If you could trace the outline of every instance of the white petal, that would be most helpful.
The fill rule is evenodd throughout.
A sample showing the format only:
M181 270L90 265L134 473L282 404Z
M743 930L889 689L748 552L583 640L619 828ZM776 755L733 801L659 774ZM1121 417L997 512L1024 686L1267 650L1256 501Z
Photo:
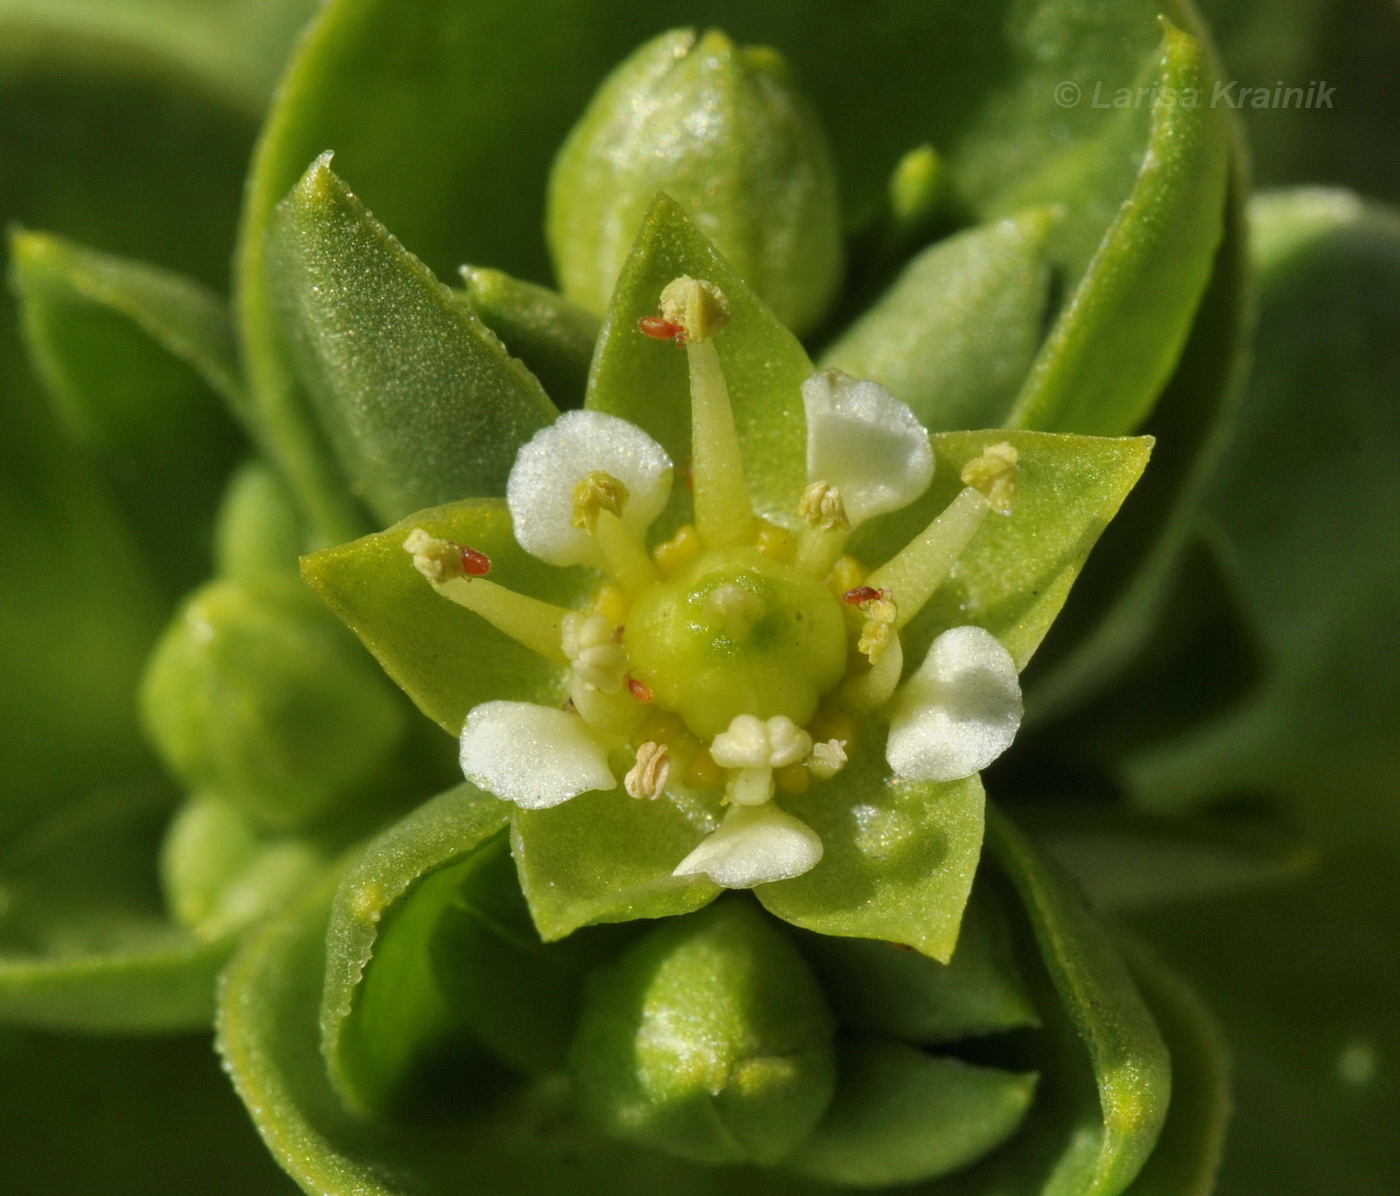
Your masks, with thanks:
M840 491L848 521L853 527L876 515L909 505L927 489L933 477L934 461L928 434L908 406L876 382L855 379L837 370L827 370L810 377L802 386L808 429L808 480L828 482Z
M823 845L816 833L803 822L769 803L761 806L732 806L719 829L710 835L676 867L674 876L706 874L724 888L742 889L799 876L813 868L823 856Z
M617 785L607 763L606 751L579 716L563 710L515 701L492 701L476 706L470 713L460 739L460 762L466 778L492 795L531 810L555 806L588 790L610 790Z
M924 662L895 698L886 757L897 776L914 780L949 781L967 777L987 766L1008 748L1018 731L1022 715L1021 693L1014 660L1000 642L983 628L964 626L947 630L934 641Z
M570 411L538 433L519 451L507 483L507 499L517 541L529 553L556 566L599 562L594 542L587 532L572 525L574 488L593 471L604 471L624 483L630 493L620 520L639 539L668 502L672 478L672 464L665 450L635 424L597 411Z

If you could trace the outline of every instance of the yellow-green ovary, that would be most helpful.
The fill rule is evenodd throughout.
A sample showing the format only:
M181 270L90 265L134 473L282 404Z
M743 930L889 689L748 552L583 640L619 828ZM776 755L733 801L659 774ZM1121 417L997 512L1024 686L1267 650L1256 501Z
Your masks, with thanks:
M625 637L634 676L651 688L657 707L678 712L694 734L706 740L725 730L736 715L749 714L765 719L784 714L801 726L814 715L820 697L840 681L846 666L845 622L839 601L813 575L775 561L754 549L733 547L705 552L670 579L650 587L638 597L626 623Z

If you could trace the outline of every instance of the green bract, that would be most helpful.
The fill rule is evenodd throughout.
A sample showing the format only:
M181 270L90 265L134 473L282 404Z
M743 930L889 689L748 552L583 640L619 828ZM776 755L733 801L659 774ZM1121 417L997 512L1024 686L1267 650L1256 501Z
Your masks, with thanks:
M1385 793L1393 522L1383 519L1395 446L1373 396L1393 390L1395 217L1331 192L1258 203L1261 359L1228 442L1248 318L1244 172L1226 76L1187 0L805 6L734 0L661 12L599 0L522 7L493 0L328 0L299 40L255 147L252 123L297 10L234 0L216 18L197 3L0 0L0 122L15 320L0 321L0 572L9 623L0 643L0 1020L0 1071L24 1070L38 1109L76 1067L41 1031L174 1032L217 1025L223 1063L274 1159L305 1191L362 1196L915 1192L936 1196L1205 1196L1213 1187L1230 1100L1218 1033L1193 995L1101 912L1130 916L1209 965L1253 1088L1288 1092L1290 1139L1351 1132L1371 1153L1351 1186L1245 1115L1271 1190L1389 1189L1376 1107L1392 1038L1361 962L1347 977L1351 1003L1284 1065L1268 1045L1293 1033L1276 1005L1256 1025L1258 943L1272 943L1288 991L1327 1009L1329 957L1303 940L1317 897L1357 962L1394 932L1388 904L1350 861L1388 867ZM41 1133L0 1157L66 1159L41 1183L19 1162L17 1190L276 1190L249 1161L213 1181L174 1159L226 1157L194 1129L196 1099L163 1117L133 1174L105 1135L100 1148L53 1149ZM1281 907L1243 888L1296 873L1308 850L1262 816L1257 794L1290 793L1330 853L1322 880ZM217 294L250 146L231 306ZM130 42L125 57L93 55L89 35ZM114 1047L92 1071L146 1068ZM1163 906L1186 899L1211 944ZM22 348L49 400L15 366Z

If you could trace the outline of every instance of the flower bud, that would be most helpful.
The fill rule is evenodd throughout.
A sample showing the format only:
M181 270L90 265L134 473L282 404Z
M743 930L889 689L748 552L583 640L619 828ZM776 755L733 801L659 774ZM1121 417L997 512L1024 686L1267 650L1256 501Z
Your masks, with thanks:
M816 118L792 86L788 65L774 50L737 46L719 31L673 30L642 46L609 76L559 154L550 180L548 234L563 291L591 310L604 311L641 220L659 190L676 199L785 324L800 333L811 329L826 311L841 280L843 251L837 189L828 146Z
M301 826L319 817L388 759L406 729L403 708L371 662L296 582L251 584L217 581L197 592L169 627L154 652L143 681L142 704L147 731L166 763L191 789L217 797L243 810L256 823L279 830Z
M699 1163L774 1163L789 1153L810 1133L830 1102L834 1084L833 1021L813 974L784 933L750 902L722 900L695 914L662 922L619 959L593 976L570 1058L581 1104L615 1136Z

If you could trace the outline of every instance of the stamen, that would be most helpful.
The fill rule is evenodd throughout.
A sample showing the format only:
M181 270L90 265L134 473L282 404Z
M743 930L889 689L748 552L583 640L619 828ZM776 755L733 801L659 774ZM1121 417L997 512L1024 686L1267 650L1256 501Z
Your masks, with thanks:
M658 580L658 572L646 551L613 511L603 510L598 513L593 533L604 558L608 570L627 594L634 596Z
M739 715L734 718L727 730L714 738L709 749L715 763L729 770L725 796L731 804L747 806L761 805L771 799L774 788L773 771L803 761L812 752L811 736L785 716L775 716L765 721L751 715Z
M468 577L461 547L416 528L407 535L403 546L413 557L414 566L441 596L478 614L498 630L549 661L568 666L569 660L562 647L562 626L568 610L515 592L479 576Z
M653 800L664 791L671 768L670 754L667 745L648 741L637 749L636 764L624 777L624 787L629 796L638 799L645 798Z
M901 628L915 617L946 578L981 526L990 508L985 496L977 489L966 486L926 530L887 563L873 572L867 580L869 585L893 591L899 598L899 609L895 622L896 628Z
M627 683L629 691L638 702L649 705L654 701L654 695L649 686L634 677L628 676Z
M754 517L744 475L741 447L721 363L712 339L729 323L728 301L714 284L683 276L669 284L661 294L662 317L685 328L692 406L692 471L696 528L702 543L709 548L753 541Z
M897 634L890 632L887 640L871 658L869 668L862 668L858 661L852 666L836 694L843 709L852 715L861 716L881 709L892 697L899 684L903 668L903 653L901 640Z
M603 616L597 613L586 615L572 612L563 619L561 630L561 644L577 678L605 693L614 694L621 691L629 662L625 648L613 638L614 626Z
M686 338L685 328L679 324L673 323L661 316L648 316L639 319L638 326L641 332L650 338L660 340L671 340L678 344L683 344Z
M849 529L850 525L839 489L821 480L810 483L804 491L799 504L799 514L810 527L828 531Z
M860 608L865 618L857 648L868 658L872 666L877 664L895 635L894 627L899 610L889 590L879 590L874 597L862 603Z
M613 475L601 470L593 470L576 484L573 493L573 510L571 523L573 527L583 529L591 534L595 532L599 516L604 512L620 517L630 496L627 486Z
M1010 442L1000 442L989 447L963 467L959 477L965 485L978 490L985 496L992 511L1004 515L1010 515L1014 509L1017 493L1017 465L1020 454Z
M819 781L829 779L841 771L847 762L846 741L838 739L832 739L814 745L811 756L807 763L807 768L813 778Z

